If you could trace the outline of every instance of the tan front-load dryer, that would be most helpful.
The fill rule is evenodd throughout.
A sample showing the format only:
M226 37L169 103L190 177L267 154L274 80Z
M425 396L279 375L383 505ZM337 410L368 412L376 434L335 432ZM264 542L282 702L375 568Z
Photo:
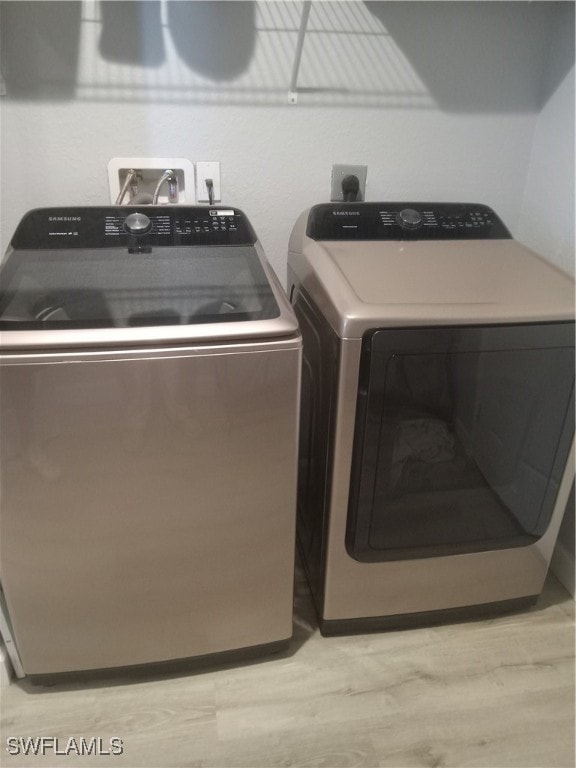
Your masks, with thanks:
M332 634L430 622L517 608L533 603L541 591L574 475L574 280L513 239L494 211L480 204L321 204L302 214L291 233L288 260L288 287L304 339L298 506L298 539L324 633Z

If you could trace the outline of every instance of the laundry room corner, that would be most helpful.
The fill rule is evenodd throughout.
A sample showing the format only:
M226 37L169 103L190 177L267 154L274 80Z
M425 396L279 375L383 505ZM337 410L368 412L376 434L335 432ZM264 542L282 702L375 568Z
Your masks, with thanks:
M481 766L492 768L572 765L574 752L575 535L573 377L576 252L575 2L561 0L0 0L0 363L2 379L0 642L3 766L48 764L48 759L8 752L4 739L47 734L126 735L126 754L90 755L91 765L277 768L284 766Z
M240 2L207 4L200 2L72 2L59 3L1 2L1 65L5 94L1 98L1 252L25 210L44 205L109 203L106 168L113 156L183 156L194 162L214 159L221 163L223 201L240 199L260 233L273 267L283 281L286 270L286 245L291 225L303 208L328 198L331 164L348 159L368 165L367 199L471 199L489 203L498 210L516 237L564 270L574 273L574 6L572 2L313 3L304 38L297 79L298 103L288 103L303 3ZM566 525L559 540L573 559L574 539ZM467 49L454 44L465 37Z

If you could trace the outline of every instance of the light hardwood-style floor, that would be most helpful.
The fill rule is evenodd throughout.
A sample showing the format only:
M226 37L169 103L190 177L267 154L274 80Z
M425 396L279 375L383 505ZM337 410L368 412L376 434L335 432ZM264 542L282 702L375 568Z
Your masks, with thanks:
M22 683L12 684L2 692L1 766L94 766L232 768L378 766L382 768L402 768L415 766L572 768L575 764L574 725L574 601L551 575L538 605L530 611L487 620L405 631L327 639L320 637L303 575L297 571L295 631L290 653L267 661L178 676L150 677L133 681L117 680L41 688ZM123 756L8 756L5 741L10 736L55 736L65 743L71 737L120 737L123 741Z

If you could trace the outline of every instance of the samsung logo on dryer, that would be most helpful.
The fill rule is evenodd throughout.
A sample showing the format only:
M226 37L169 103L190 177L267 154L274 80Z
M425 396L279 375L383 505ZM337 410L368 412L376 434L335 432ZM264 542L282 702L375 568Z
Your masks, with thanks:
M79 216L49 216L48 219L50 221L81 221L81 217Z
M338 216L359 216L361 212L357 211L332 211L333 215Z

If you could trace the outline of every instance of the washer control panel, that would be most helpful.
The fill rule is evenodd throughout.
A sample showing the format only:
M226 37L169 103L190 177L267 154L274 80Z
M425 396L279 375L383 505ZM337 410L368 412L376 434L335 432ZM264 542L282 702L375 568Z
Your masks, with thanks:
M339 204L329 203L315 206L310 210L307 227L307 236L316 240L409 240L510 239L512 235L490 207L480 204L444 203L358 203Z
M12 240L13 247L21 249L48 249L126 247L140 249L158 246L201 246L251 245L256 242L256 235L244 213L237 208L191 206L107 206L103 207L49 208L32 210L24 217Z

